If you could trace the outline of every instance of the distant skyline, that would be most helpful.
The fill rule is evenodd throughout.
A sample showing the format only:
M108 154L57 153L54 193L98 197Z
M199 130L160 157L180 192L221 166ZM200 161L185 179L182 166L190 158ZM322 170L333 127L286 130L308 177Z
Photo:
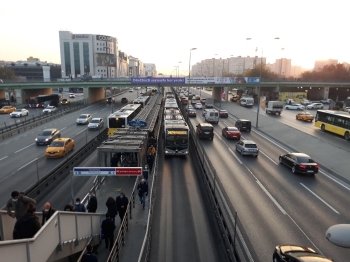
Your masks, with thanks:
M157 72L169 75L180 62L180 76L188 73L190 48L198 48L192 52L191 65L206 59L235 56L262 56L267 58L267 63L274 63L277 58L291 58L293 66L301 66L306 69L312 69L316 60L337 59L339 63L350 62L349 38L343 28L347 24L348 10L346 1L336 0L330 3L323 0L315 2L298 0L281 2L276 0L235 2L226 0L211 1L183 0L173 1L155 0L143 1L139 0L131 1L122 0L117 2L108 0L101 3L83 4L86 2L61 0L53 9L46 1L38 0L31 2L20 0L16 2L7 1L1 4L0 15L2 25L0 29L0 60L25 60L31 56L38 58L42 61L60 63L59 30L66 30L76 34L102 34L117 37L119 50L139 59L144 63L156 63ZM248 42L245 38L252 38Z

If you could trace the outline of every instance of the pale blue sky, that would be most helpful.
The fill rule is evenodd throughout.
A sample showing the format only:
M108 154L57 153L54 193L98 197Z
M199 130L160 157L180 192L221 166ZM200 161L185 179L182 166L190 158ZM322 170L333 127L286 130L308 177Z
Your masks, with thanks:
M25 60L29 55L49 62L60 63L59 42L59 30L67 30L77 34L101 34L116 37L119 42L119 49L147 63L155 63L158 71L168 75L181 60L180 74L187 74L189 62L189 50L193 47L197 48L192 54L191 64L207 59L213 58L217 54L216 58L233 56L254 56L256 46L260 57L262 48L267 61L272 63L280 57L292 59L292 65L299 65L305 68L313 68L315 60L336 59L340 62L350 62L349 42L350 38L347 28L348 4L346 0L322 1L305 1L298 0L290 1L264 0L237 1L219 0L214 1L180 0L175 1L159 0L77 1L62 0L58 2L38 0L19 0L15 1L2 1L0 11L0 60ZM246 41L247 36L253 40ZM281 40L273 40L277 36Z

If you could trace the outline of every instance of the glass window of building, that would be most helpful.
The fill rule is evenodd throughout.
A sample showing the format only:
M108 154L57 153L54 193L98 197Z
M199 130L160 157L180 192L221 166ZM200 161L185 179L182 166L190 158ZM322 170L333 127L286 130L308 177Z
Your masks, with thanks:
M67 76L71 75L71 70L70 53L70 43L68 42L64 42L64 51L65 67L66 74Z
M86 42L84 42L83 45L83 53L84 69L84 74L89 74L90 72L90 67L89 50L89 44Z
M80 57L79 48L79 44L78 42L74 42L73 45L74 61L75 72L75 76L79 75L80 73L81 75L80 64Z

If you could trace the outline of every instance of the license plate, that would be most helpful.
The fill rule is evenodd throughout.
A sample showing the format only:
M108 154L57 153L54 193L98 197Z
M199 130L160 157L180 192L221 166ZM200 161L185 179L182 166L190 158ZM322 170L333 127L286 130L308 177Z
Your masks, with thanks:
M209 134L209 132L204 132L205 134Z
M314 171L310 170L306 171L309 173L314 173Z

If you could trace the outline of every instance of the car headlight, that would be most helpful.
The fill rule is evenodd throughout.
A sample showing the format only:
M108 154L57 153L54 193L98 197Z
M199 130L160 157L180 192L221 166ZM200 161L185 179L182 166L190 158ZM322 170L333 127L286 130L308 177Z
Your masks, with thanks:
M39 139L35 138L35 142L36 141Z
M46 138L45 141L49 141L49 138Z

